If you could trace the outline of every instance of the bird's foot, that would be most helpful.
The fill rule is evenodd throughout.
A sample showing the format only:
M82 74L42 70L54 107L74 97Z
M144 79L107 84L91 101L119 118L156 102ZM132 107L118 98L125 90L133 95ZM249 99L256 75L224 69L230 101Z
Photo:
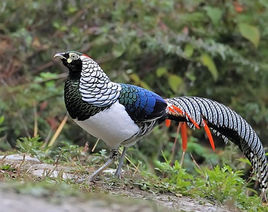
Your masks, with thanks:
M115 177L118 177L116 178L121 179L122 175L121 176L122 170L121 172L123 164L125 156L127 149L127 147L124 147L123 151L119 159L119 162L118 167L115 173Z
M94 182L96 178L100 173L114 162L114 160L116 160L118 156L118 150L116 149L112 149L114 150L111 150L110 156L108 160L107 160L105 164L98 169L91 175L87 178L87 180L90 184L90 182Z
M91 175L87 178L87 182L90 183L97 181L95 180L100 178L97 178L98 175L95 175L93 174Z
M75 183L80 184L87 182L85 183L91 183L95 181L92 179L91 180L91 176L89 177L82 177L75 180Z
M119 170L117 169L114 175L116 178L121 179L122 178L121 169Z

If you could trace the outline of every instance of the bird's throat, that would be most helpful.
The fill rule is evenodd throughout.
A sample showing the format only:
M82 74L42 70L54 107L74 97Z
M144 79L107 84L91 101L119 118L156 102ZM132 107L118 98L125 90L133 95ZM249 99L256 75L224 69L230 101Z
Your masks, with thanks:
M78 81L78 83L81 77L81 72L76 71L78 72L70 71L69 72L69 78L74 81Z

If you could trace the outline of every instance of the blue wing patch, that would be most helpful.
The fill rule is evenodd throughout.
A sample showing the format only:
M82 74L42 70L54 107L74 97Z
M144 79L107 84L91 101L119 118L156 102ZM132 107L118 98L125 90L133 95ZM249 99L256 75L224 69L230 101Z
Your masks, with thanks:
M121 91L119 98L119 103L125 106L126 110L130 116L134 121L144 121L160 117L164 114L165 114L165 110L167 105L164 99L155 93L140 87L132 85L126 84L120 84L122 88Z

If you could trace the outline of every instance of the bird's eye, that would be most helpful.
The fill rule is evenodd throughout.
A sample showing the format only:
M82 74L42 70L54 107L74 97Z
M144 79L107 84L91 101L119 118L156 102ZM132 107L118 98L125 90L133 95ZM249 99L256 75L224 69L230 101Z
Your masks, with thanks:
M74 54L70 54L70 59L75 60L79 59L78 58L78 55Z

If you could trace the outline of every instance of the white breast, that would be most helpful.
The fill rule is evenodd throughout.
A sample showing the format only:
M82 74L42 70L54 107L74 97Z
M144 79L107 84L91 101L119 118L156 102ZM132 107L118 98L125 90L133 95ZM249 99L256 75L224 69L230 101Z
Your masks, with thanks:
M90 134L94 136L103 140L106 144L112 148L116 148L124 141L130 138L134 135L139 131L138 127L130 117L126 111L124 106L117 101L117 102L112 105L109 109L101 111L88 119L83 121L74 120L76 123Z

